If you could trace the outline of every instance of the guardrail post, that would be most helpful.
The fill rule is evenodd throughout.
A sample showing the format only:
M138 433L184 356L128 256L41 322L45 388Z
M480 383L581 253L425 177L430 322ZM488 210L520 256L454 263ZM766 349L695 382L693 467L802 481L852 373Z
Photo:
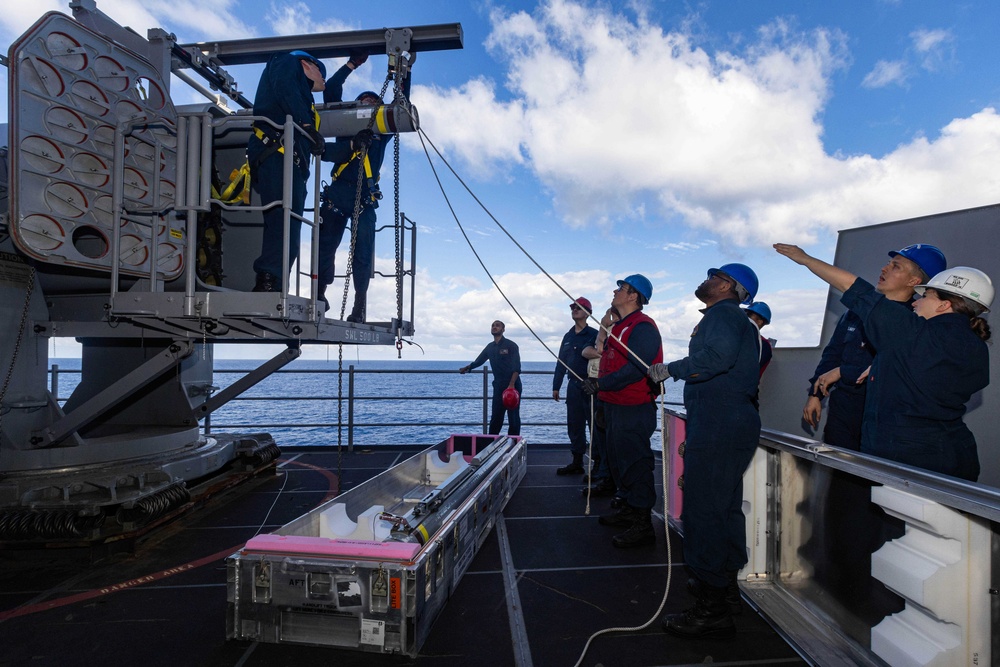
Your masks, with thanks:
M348 451L353 453L354 429L354 411L355 369L354 365L349 365L348 409Z
M482 426L483 424L482 432L486 434L488 427L488 410L489 392L488 371L485 366L482 371L483 375L483 391L482 414Z
M59 373L59 368L58 364L53 364L51 370L51 393L55 402L58 403L59 395L59 385L58 381Z

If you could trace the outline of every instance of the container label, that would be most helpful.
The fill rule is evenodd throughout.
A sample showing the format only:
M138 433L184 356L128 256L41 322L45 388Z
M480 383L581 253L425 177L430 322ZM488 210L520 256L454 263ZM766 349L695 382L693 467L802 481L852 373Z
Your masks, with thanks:
M390 579L390 589L389 593L390 601L390 607L394 609L401 609L401 578L391 578Z
M385 621L368 619L362 619L361 629L360 644L367 645L372 645L380 647L384 647L385 637Z

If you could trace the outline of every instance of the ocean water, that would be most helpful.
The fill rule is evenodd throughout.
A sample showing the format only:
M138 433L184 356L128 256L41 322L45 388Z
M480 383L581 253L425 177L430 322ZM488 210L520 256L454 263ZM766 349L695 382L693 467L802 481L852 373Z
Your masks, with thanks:
M337 361L296 360L212 414L207 425L211 432L270 432L281 446L348 446L368 447L389 444L435 444L453 433L483 432L489 420L490 376L486 380L485 417L483 368L462 376L456 371L465 361L345 361L340 374ZM553 362L523 362L522 367L522 434L533 444L567 444L565 403L551 400ZM213 384L223 389L263 362L256 360L216 360ZM59 365L59 398L66 399L79 380L80 359L55 359L50 363ZM680 405L683 383L667 383L666 402ZM659 447L659 431L651 439ZM560 394L565 397L565 380Z

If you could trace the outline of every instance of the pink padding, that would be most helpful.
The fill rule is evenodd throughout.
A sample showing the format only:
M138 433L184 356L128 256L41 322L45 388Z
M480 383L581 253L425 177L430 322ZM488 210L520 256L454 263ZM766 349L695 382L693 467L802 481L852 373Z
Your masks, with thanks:
M299 536L285 536L270 534L262 534L254 537L245 544L244 551L306 554L324 556L343 556L367 559L411 561L420 549L421 545L412 543L347 540Z

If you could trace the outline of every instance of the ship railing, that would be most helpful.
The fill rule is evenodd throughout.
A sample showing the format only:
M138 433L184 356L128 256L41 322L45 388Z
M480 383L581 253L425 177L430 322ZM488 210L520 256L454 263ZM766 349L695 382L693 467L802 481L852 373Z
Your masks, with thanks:
M336 404L341 416L333 420L321 418L311 422L280 420L268 421L235 419L219 422L210 415L202 420L203 433L273 430L289 432L324 429L340 429L335 443L344 444L351 452L356 445L369 446L380 444L434 444L436 434L469 431L486 432L489 424L492 396L492 371L488 368L477 369L468 375L480 375L474 389L463 383L470 393L455 395L407 395L396 393L364 393L359 381L362 376L391 376L406 375L415 378L458 374L453 369L363 369L350 365L343 372L342 395L338 397L338 371L334 369L281 369L274 374L298 376L323 375L331 376L330 393L281 395L266 394L253 391L235 398L227 409L230 414L249 404L260 403L285 404L299 402L313 402L319 404ZM551 397L551 371L526 370L521 373L522 381L532 390L522 393L522 428L561 429L562 439L548 442L533 437L531 445L565 444L565 384L558 404ZM428 408L423 414L449 414L459 418L453 420L403 419L365 420L360 415L369 410L380 415L391 415L391 409L402 404L417 404ZM61 368L54 363L50 368L51 394L60 404L68 398L60 393L63 376L80 377L81 370ZM415 434L402 443L378 435L400 430ZM243 376L248 370L214 369L215 376ZM439 408L445 402L463 407L447 412ZM659 444L660 438L658 427L652 441ZM327 411L318 406L316 415L325 415ZM371 406L386 406L382 410ZM437 429L432 435L427 429Z
M1000 660L1000 593L996 584L1000 570L1000 489L951 477L779 431L763 429L757 453L743 479L743 510L746 517L748 564L738 575L745 598L771 622L812 665L996 665ZM683 451L687 428L682 414L669 410L662 416L669 435L667 456L670 524L683 533Z

